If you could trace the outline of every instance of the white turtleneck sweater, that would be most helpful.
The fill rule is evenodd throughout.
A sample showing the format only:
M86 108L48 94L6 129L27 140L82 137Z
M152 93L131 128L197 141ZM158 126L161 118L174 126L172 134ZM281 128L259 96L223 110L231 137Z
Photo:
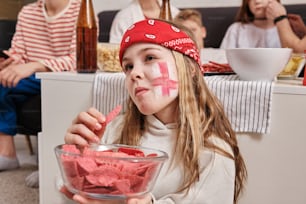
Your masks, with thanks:
M182 169L179 165L169 170L169 166L171 162L173 146L174 146L176 140L177 124L169 124L165 125L153 116L147 116L147 121L149 126L148 130L143 136L141 142L141 146L162 150L168 153L169 159L164 164L153 189L152 194L155 204L232 204L234 195L235 171L235 166L234 161L224 156L209 150L202 150L200 154L200 180L194 184L186 196L182 193L175 193L180 185L183 174ZM123 121L123 117L119 115L113 122L108 125L102 140L103 143L113 143L120 135ZM216 144L227 151L232 152L228 144L216 137L212 137L211 140Z

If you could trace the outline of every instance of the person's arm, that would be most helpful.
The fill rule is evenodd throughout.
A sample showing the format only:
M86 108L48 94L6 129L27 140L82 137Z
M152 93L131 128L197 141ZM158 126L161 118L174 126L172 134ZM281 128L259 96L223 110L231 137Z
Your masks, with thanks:
M295 34L291 28L289 20L287 16L287 12L284 6L282 5L278 2L274 0L270 0L266 11L267 13L267 17L274 20L275 24L277 27L282 46L283 47L287 47L292 48L294 52L300 53L304 52L305 49L306 51L306 36L305 36L301 39Z
M65 52L68 54L56 57L50 57L46 59L41 57L37 57L36 56L37 60L29 60L29 55L38 55L38 49L30 49L25 42L30 40L26 36L26 29L28 25L24 23L26 18L28 19L26 8L23 8L19 14L18 13L18 18L16 26L16 30L11 43L12 45L9 52L13 58L19 59L19 63L23 64L36 61L38 63L35 65L43 65L41 66L36 66L36 68L43 68L41 69L35 69L35 72L42 72L46 70L49 71L70 71L76 69L76 33L77 32L73 31L70 36L69 51ZM63 41L67 41L67 35L58 36L58 41L62 40ZM62 23L62 28L65 33L67 28ZM40 49L48 49L46 46ZM70 19L66 20L72 20L73 17L69 17ZM40 27L35 29L41 29ZM59 32L61 31L56 31Z
M288 14L288 18L292 29L297 36L301 39L306 35L306 26L303 21L303 20L300 15L294 14Z

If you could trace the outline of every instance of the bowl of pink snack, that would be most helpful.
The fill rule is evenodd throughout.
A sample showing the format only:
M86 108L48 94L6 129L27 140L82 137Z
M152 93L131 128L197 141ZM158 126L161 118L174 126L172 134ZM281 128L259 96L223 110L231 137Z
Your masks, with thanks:
M103 200L120 199L124 199L131 197L141 196L151 191L162 167L164 162L168 157L167 153L157 150L143 147L114 144L102 144L86 147L81 150L75 145L64 144L55 147L55 152L64 184L71 193L78 193L90 198Z

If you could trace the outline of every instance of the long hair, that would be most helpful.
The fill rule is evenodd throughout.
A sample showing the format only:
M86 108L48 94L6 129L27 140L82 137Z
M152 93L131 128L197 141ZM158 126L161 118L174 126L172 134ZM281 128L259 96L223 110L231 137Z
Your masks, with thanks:
M234 203L236 203L239 195L243 188L247 176L245 164L238 148L236 136L223 110L222 106L218 100L209 90L200 71L199 66L194 60L177 52L172 51L175 59L178 72L179 87L177 124L178 128L177 139L172 160L172 164L177 165L182 165L184 172L183 181L177 192L188 192L192 185L196 183L199 179L200 172L199 165L199 156L200 150L206 148L223 155L234 160L236 168ZM146 129L145 115L141 114L134 103L129 99L121 136L118 142L130 145L139 145L141 137ZM215 136L223 140L230 145L232 152L228 152L213 144L208 138Z
M236 15L235 20L242 23L249 23L254 21L255 19L254 15L250 9L249 5L249 1L251 0L242 0L242 4L239 9ZM276 0L279 2L280 2L280 0Z

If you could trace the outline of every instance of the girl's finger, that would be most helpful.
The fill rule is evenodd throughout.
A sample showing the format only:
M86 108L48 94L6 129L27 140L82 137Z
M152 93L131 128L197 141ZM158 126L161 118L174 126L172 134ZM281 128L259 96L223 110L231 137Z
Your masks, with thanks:
M84 124L74 124L76 125L72 125L67 131L65 138L66 142L72 144L80 144L78 145L84 146L88 145L90 143L99 143L100 140L98 136Z

